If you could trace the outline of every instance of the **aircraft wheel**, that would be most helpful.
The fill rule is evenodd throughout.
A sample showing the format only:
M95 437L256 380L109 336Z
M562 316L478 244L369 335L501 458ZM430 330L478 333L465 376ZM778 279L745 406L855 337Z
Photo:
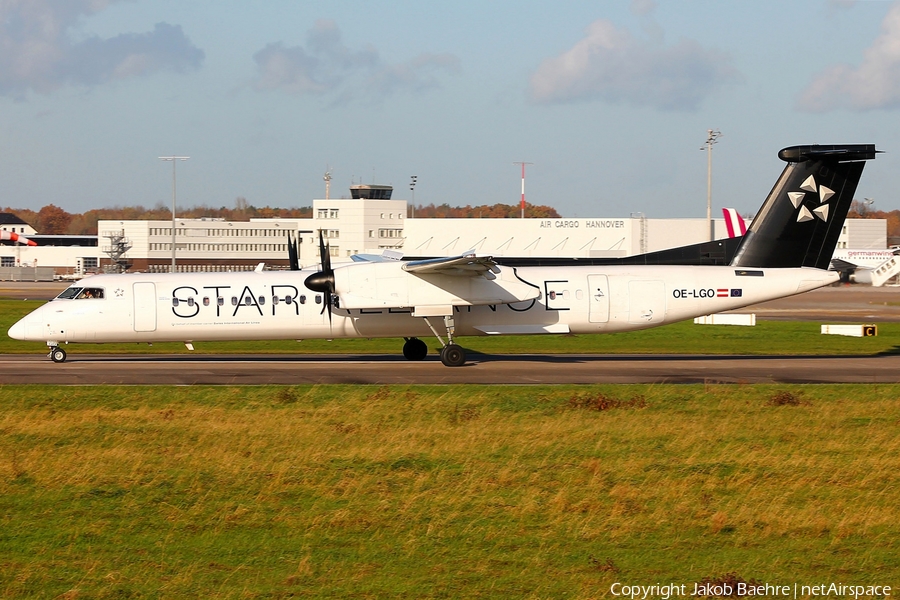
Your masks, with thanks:
M440 355L442 363L446 366L451 367L464 365L466 361L466 355L462 347L456 344L449 344L443 348Z
M66 358L66 352L61 348L56 347L51 350L49 355L52 361L56 363L61 363L65 362Z
M412 361L420 361L424 359L428 352L427 344L418 338L413 337L406 340L403 347L403 354L406 359Z

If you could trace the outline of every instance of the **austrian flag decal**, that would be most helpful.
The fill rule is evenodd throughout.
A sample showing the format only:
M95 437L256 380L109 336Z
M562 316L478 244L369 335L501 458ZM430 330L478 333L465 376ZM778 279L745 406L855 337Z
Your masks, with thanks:
M733 298L738 297L742 297L742 288L735 288L731 289L725 288L717 288L716 293L716 297L731 297Z
M724 289L721 288L717 289L717 297L729 297L729 289Z

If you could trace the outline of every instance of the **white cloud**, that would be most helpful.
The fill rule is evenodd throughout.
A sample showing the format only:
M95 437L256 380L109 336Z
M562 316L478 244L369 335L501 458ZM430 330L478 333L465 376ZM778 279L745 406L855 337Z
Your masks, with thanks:
M278 90L298 95L334 93L341 102L358 95L386 95L401 90L420 91L439 86L438 72L456 73L460 70L458 57L447 54L422 54L410 61L399 64L388 64L381 60L376 49L370 46L356 51L344 45L337 25L332 20L320 20L310 32L306 46L285 47L281 42L269 44L253 56L259 70L252 87L260 91ZM354 90L354 84L363 84L364 92Z
M799 97L798 106L802 111L821 112L844 108L858 111L900 108L900 3L896 3L888 12L881 26L881 33L865 52L861 63L856 67L844 64L832 66L814 78Z
M179 26L159 22L151 33L124 34L108 39L93 37L75 42L69 31L82 19L103 10L115 0L0 0L0 94L22 96L29 91L49 93L65 85L96 85L112 80L152 73L164 69L184 70L199 67L205 54L192 45Z
M694 40L683 40L668 48L660 42L637 40L626 30L619 30L609 21L601 19L587 27L586 37L562 55L543 61L530 79L529 94L534 101L545 104L590 101L599 101L647 106L668 110L696 110L703 98L721 86L738 78L729 56L715 49L705 49Z

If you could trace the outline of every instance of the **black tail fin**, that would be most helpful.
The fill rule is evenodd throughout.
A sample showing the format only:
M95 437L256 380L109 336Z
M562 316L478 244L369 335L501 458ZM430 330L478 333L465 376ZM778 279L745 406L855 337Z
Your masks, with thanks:
M779 157L788 163L744 237L731 262L731 266L748 267L798 267L803 266L827 269L830 262L865 164L864 160L875 159L875 145L856 144L825 146L816 145L787 147L779 152Z

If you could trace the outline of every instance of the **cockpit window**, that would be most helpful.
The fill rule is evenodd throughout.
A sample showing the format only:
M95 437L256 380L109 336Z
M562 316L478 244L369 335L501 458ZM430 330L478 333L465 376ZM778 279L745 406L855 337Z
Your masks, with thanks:
M57 299L100 299L104 298L104 288L86 287L69 287L57 296Z
M78 299L102 299L104 296L104 290L101 288L84 288L82 292L75 297Z

